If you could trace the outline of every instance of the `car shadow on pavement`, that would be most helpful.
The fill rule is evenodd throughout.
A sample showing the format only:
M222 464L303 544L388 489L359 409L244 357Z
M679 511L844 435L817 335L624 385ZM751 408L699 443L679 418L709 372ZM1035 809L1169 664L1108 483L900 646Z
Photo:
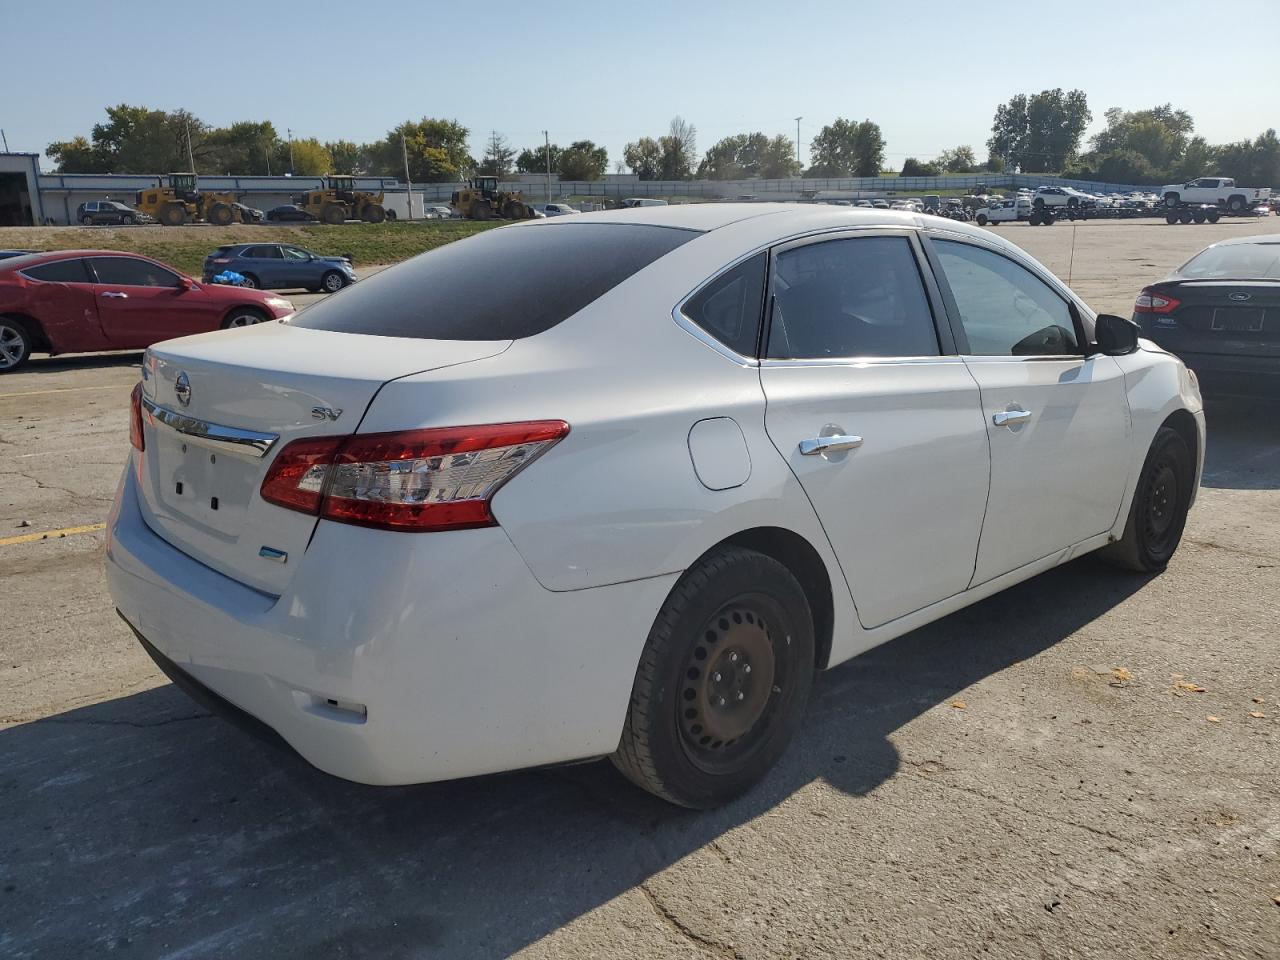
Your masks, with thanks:
M0 953L15 956L89 956L120 949L133 956L232 957L504 957L639 886L660 871L774 808L817 779L853 796L863 796L896 775L904 762L890 740L896 731L932 709L943 709L960 690L1047 649L1142 588L1148 578L1122 574L1086 557L869 652L818 678L806 724L789 752L762 785L726 808L700 813L673 808L633 788L606 761L412 788L370 788L330 778L290 755L262 745L165 686L0 731L0 794L5 812L0 871ZM946 762L944 756L905 758L910 763Z
M1280 398L1255 399L1239 397L1210 397L1205 400L1207 435L1206 456L1202 486L1213 488L1267 490L1280 488Z
M97 368L110 368L139 367L142 361L143 354L140 350L120 353L63 354L51 357L38 354L33 355L24 368L6 376L4 382L11 385L18 382L20 378L65 371L87 370Z

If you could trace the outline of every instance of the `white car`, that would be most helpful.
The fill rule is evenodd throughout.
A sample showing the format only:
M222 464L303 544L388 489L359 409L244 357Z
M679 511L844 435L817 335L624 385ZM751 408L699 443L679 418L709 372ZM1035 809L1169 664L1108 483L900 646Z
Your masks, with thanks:
M976 219L978 224L982 226L1004 222L1011 222L1023 220L1030 220L1033 214L1033 205L1029 198L1019 197L1015 199L995 199L989 202L988 206L977 213Z
M1012 244L968 224L915 214L800 204L707 204L586 214L504 226L417 256L277 323L165 341L146 351L132 409L131 452L108 522L107 577L116 608L164 670L195 694L278 736L319 769L365 784L407 784L607 756L635 783L677 804L706 808L741 794L776 762L799 727L814 673L1078 556L1105 547L1124 566L1158 572L1175 552L1200 476L1205 439L1199 389L1179 359L1140 339L1131 320L1095 314L1049 272Z
M577 209L566 203L549 203L538 206L547 217L555 217L580 213Z
M1163 186L1161 193L1165 204L1172 207L1181 204L1215 204L1234 213L1243 213L1267 202L1271 193L1270 188L1247 188L1238 186L1233 178L1213 177L1202 177L1186 183Z
M1096 199L1071 187L1049 186L1039 186L1033 196L1033 203L1036 208L1051 207L1073 207L1091 205Z

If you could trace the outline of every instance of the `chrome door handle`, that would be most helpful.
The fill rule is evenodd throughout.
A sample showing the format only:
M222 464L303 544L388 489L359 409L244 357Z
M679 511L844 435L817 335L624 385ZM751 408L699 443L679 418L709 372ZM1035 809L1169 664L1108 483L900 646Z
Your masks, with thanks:
M850 435L836 435L802 440L799 444L799 451L801 455L810 456L853 449L862 445L863 437Z
M1023 409L1012 409L1004 411L998 412L993 415L992 421L995 426L1011 426L1028 422L1031 418L1031 413Z
M116 298L123 299L128 298L128 294L123 292L111 291L105 291L100 295L105 298Z

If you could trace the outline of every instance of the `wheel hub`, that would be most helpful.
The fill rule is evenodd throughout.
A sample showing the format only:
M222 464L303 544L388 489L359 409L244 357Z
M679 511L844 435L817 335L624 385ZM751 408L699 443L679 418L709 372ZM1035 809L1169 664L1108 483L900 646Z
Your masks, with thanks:
M1170 464L1162 464L1156 472L1152 482L1151 491L1148 498L1148 529L1153 536L1158 537L1166 533L1172 525L1177 506L1177 478Z
M732 746L753 728L764 712L774 691L775 658L770 630L757 609L744 605L725 608L707 623L685 667L682 709L682 732L689 747L698 752L716 754Z

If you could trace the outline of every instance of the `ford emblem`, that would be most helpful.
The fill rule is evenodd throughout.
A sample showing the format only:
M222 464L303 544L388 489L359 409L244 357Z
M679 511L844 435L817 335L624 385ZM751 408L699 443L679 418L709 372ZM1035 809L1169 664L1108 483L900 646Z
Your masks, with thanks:
M191 387L188 375L185 371L181 371L175 380L174 389L175 394L181 405L185 407L189 405L191 397Z
M1236 302L1244 302L1251 299L1251 294L1244 292L1234 292L1229 295L1229 299Z

